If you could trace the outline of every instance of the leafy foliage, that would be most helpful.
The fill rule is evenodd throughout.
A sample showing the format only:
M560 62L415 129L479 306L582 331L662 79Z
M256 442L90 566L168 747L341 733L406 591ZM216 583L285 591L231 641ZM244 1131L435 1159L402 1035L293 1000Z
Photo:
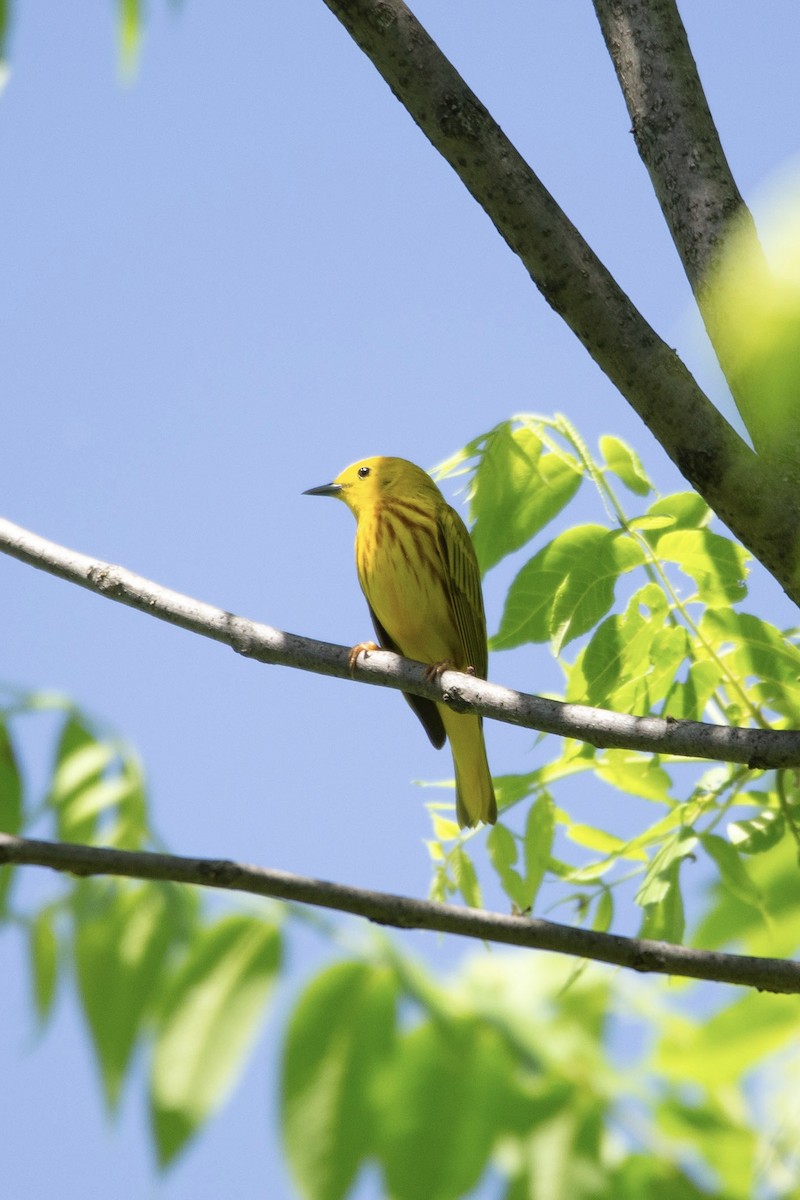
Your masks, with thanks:
M800 999L644 982L544 955L474 952L447 980L438 980L384 936L371 934L357 952L310 979L287 1021L280 1086L283 1141L300 1195L311 1200L344 1200L370 1171L394 1200L456 1200L489 1178L503 1200L722 1196L793 1200L798 1166L796 1105L785 1103L797 1067ZM561 666L564 698L627 712L782 727L798 725L800 655L795 638L745 610L747 562L739 546L710 527L709 509L692 493L659 497L631 448L606 436L595 458L563 418L519 417L471 443L448 467L474 466L471 500L481 563L515 571L492 648L549 642ZM569 904L577 921L600 931L635 928L645 936L721 948L781 956L796 952L800 903L800 781L794 771L766 772L539 738L524 769L495 780L503 820L487 833L460 834L449 805L432 805L433 895L479 905L485 889L500 889L520 914ZM107 1104L115 1110L137 1062L146 1064L154 1146L160 1164L171 1163L225 1100L257 1036L283 960L278 906L245 913L213 910L182 886L60 877L52 894L32 904L18 898L14 870L1 868L0 919L24 933L35 1017L46 1024L68 979L74 978ZM63 700L12 698L0 715L0 829L136 849L155 847L143 770L132 750ZM48 795L38 800L25 787L16 735L19 723L39 710L55 710L59 718ZM588 819L582 797L588 786L634 805L642 820L633 836L615 831L614 811ZM580 523L561 529L573 503L582 503ZM686 883L701 871L706 891ZM488 864L474 852L485 836ZM599 501L586 522L586 497Z
M563 699L627 713L778 728L800 724L800 652L792 635L735 606L746 598L747 556L737 543L710 528L711 511L693 492L659 497L633 450L616 437L604 437L595 457L564 417L519 416L476 439L441 470L449 473L474 465L470 502L476 530L484 530L480 561L487 569L513 554L516 569L491 647L496 651L548 641L563 671ZM765 922L772 913L752 878L750 860L774 849L783 836L800 839L791 800L798 785L793 772L764 772L733 765L710 769L668 756L597 748L544 737L537 742L535 770L496 781L505 823L488 836L488 853L499 883L515 909L525 911L559 884L570 887L569 900L587 923L610 911L615 893L639 907L638 934L681 942L686 927L685 868L702 854L734 896ZM624 839L569 814L577 776L641 800L642 832ZM458 892L471 904L476 889L464 890L464 857L474 844L437 811L430 851L434 863L433 896L443 898ZM540 502L536 520L520 524L510 510L519 508L521 463L531 466L530 487L540 493L547 477L562 480L549 507ZM570 503L587 501L581 483L591 487L604 522L549 529L558 516L568 523ZM620 480L634 499L623 502L614 481ZM518 808L528 809L520 824L515 820ZM570 844L588 853L573 857ZM546 810L551 826L541 825Z
M0 897L6 897L5 918L26 931L34 1008L42 1025L52 1015L59 985L72 972L109 1108L116 1109L138 1050L144 1049L149 1063L152 1124L160 1162L169 1163L227 1096L263 1023L266 997L279 969L281 940L278 922L270 917L237 915L213 918L189 889L158 883L59 877L57 893L33 910L13 906L13 867L0 867ZM29 697L8 704L0 728L0 829L28 836L42 831L63 840L113 845L128 849L154 849L156 840L148 821L145 778L135 753L117 739L104 736L90 719L60 699ZM62 713L49 792L42 804L25 797L12 734L16 724L30 713L49 709Z

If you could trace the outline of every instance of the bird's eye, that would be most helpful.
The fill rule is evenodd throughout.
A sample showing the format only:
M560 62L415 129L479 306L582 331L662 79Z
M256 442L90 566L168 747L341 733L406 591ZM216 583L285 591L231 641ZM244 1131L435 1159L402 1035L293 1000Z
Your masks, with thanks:
M358 474L359 478L366 478L370 473L370 468L366 466L359 467Z

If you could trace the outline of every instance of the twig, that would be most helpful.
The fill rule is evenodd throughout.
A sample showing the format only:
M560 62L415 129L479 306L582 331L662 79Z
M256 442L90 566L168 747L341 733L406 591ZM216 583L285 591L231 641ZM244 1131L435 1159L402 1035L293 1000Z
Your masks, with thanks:
M0 833L0 864L25 864L42 866L83 876L101 874L204 886L287 900L355 914L381 924L399 928L431 930L498 943L555 952L648 972L735 984L772 992L800 993L800 962L699 950L666 943L590 931L523 916L510 916L361 889L229 861L194 858L19 838Z
M0 551L42 570L169 623L227 645L243 656L268 664L280 665L405 691L449 704L456 711L471 711L502 722L585 741L600 748L619 748L745 764L758 769L800 766L800 731L778 731L722 726L650 716L632 716L576 704L568 704L523 693L453 671L445 671L437 682L427 679L425 667L384 650L361 656L351 672L348 648L292 634L248 620L166 588L132 572L61 546L0 518Z

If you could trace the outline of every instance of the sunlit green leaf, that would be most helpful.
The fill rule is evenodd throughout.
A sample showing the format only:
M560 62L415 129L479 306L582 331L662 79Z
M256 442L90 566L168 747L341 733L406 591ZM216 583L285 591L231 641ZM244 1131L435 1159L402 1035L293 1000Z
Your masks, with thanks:
M517 841L513 834L501 823L491 829L487 839L487 849L504 891L519 912L525 911L527 907L525 887L522 877L515 867L518 857Z
M158 1014L151 1078L151 1116L159 1159L163 1163L171 1161L207 1117L222 1104L231 1089L264 1019L266 999L280 964L281 939L277 930L263 919L232 914L198 931L181 966L168 984L166 996Z
M661 715L688 720L702 720L712 696L723 680L723 671L718 661L706 660L692 663L684 681L676 681L667 698Z
M471 532L482 571L487 571L505 556L522 546L562 510L578 489L582 476L581 465L572 455L555 453L544 447L542 441L528 425L516 428L505 421L488 435L474 478L471 507L475 522Z
M689 1028L685 1026L662 1039L657 1051L657 1068L672 1078L715 1086L732 1083L764 1056L795 1040L800 1019L800 997L750 992L734 1000L699 1024Z
M698 838L688 830L680 829L677 833L668 839L654 857L635 898L637 903L641 905L656 903L664 898L672 885L667 876L674 866L688 856L693 855L698 843Z
M492 649L508 649L527 641L539 642L552 639L557 649L590 629L607 613L613 602L615 585L620 575L641 564L644 552L635 540L597 525L585 525L573 528L560 535L524 566L510 587L499 631L492 640Z
M642 798L655 801L665 801L669 799L671 787L671 777L653 756L625 750L605 750L597 759L596 772L599 777L613 787Z
M492 1145L518 1110L513 1065L503 1041L482 1021L425 1022L400 1039L382 1093L382 1132L379 1158L385 1174L388 1194L395 1200L456 1200L470 1192L485 1170Z
M700 840L703 848L719 869L722 880L739 899L760 909L762 905L762 898L757 888L749 876L738 852L732 844L711 833L702 835Z
M666 517L671 520L675 529L698 529L708 525L713 514L704 500L696 492L681 492L662 497L649 506L646 514L653 517Z
M92 841L96 828L98 812L102 810L103 803L92 803L97 790L101 788L100 800L104 794L101 785L104 773L115 758L116 751L111 745L97 740L92 732L78 717L73 715L65 723L56 752L56 760L48 802L56 811L57 833L59 840L81 842Z
M15 749L5 724L0 722L0 831L15 835L19 833L22 827L23 813L23 798L22 781Z
M622 440L612 435L605 435L600 438L600 448L609 469L634 493L641 496L646 495L653 490L653 486L645 472L638 455Z
M448 858L449 863L455 884L466 902L469 906L478 908L482 906L480 886L473 862L461 846L456 846Z
M760 854L770 849L785 835L785 823L782 813L773 809L765 809L755 817L738 820L729 824L727 830L730 841L740 852L747 854Z
M631 849L625 839L620 838L604 830L582 823L571 823L566 831L567 836L576 843L604 855L617 855L623 857L628 857L638 861L647 861L647 857L643 849Z
M601 932L607 932L611 927L613 921L614 909L614 905L613 894L608 887L604 887L600 892L592 924L592 928L596 931Z
M745 1125L730 1108L709 1098L704 1101L687 1101L676 1095L662 1100L657 1109L659 1127L671 1140L700 1154L707 1172L711 1171L718 1184L712 1195L729 1200L751 1200L753 1193L753 1180L757 1176L759 1147L754 1131Z
M555 830L555 818L554 805L551 797L546 793L539 796L531 807L526 822L524 845L525 873L524 900L523 908L532 907L549 864Z
M31 923L29 931L29 947L32 977L34 1005L40 1022L44 1022L50 1013L55 996L58 973L59 951L57 938L54 926L54 914L51 908L47 907L40 910Z
M710 606L728 605L746 596L747 555L741 546L729 539L705 529L686 529L678 531L668 531L657 539L657 554L662 560L675 563L696 582L698 598Z
M74 892L75 962L79 992L98 1060L107 1101L111 1107L116 1106L135 1045L154 999L159 993L158 987L171 938L171 907L168 888L155 884L135 884L83 882Z
M341 962L318 975L302 995L292 1015L286 1040L282 1071L282 1126L288 1158L302 1195L318 1200L338 1200L348 1194L362 1162L376 1152L379 1086L395 1037L396 982L392 970L359 962Z

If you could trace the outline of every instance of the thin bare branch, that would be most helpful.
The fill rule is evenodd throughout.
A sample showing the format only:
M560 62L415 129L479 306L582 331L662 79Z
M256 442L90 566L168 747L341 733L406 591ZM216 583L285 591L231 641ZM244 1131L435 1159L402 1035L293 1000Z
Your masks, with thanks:
M280 631L270 626L248 620L166 588L132 572L58 545L0 518L0 551L39 569L176 626L226 644L240 654L258 661L410 692L449 704L456 712L472 711L492 719L584 741L601 748L618 748L746 764L755 769L800 766L800 732L727 727L648 716L631 716L575 704L567 704L514 691L468 675L446 670L437 682L427 679L425 667L384 650L361 656L351 672L348 648Z
M303 903L358 915L377 923L398 928L432 930L486 941L565 954L648 972L735 984L772 992L800 993L800 962L700 950L661 942L590 931L523 916L511 916L366 890L229 861L193 858L19 838L0 833L0 864L36 865L83 876L102 874L196 885Z
M324 0L378 70L406 109L486 212L511 249L517 254L549 304L561 315L605 373L613 381L682 472L730 528L779 581L794 600L800 603L800 580L795 569L800 553L800 500L790 478L772 471L755 455L708 400L682 362L646 322L488 112L402 0Z

